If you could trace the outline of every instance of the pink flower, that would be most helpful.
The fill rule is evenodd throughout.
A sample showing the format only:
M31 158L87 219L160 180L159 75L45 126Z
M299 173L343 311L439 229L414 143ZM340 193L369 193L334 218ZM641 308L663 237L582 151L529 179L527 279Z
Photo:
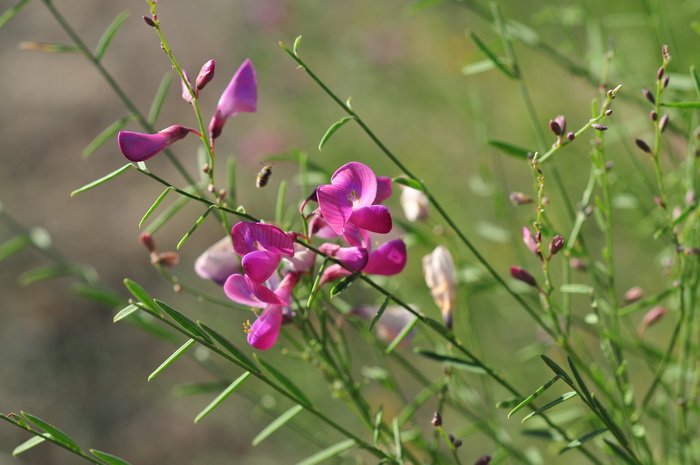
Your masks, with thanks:
M255 112L257 108L257 77L256 72L250 60L246 59L234 75L227 87L222 94L218 103L216 111L210 123L209 128L211 139L217 138L221 133L226 119L240 112Z
M269 305L263 311L250 328L247 339L248 343L252 346L260 350L266 350L272 347L277 340L284 317L284 308L280 305ZM275 292L278 297L287 301L291 300L291 293L298 282L300 277L300 273L288 273L280 283Z
M173 125L155 134L145 134L127 131L120 131L118 135L118 144L121 151L127 159L133 162L139 162L147 160L166 148L173 143L187 136L191 130L185 127L177 125Z
M369 167L359 162L350 162L339 168L331 178L331 184L319 186L317 190L317 196L321 212L328 225L336 234L340 235L344 233L346 224L350 223L360 228L379 233L388 233L392 228L392 220L388 209L381 205L374 205L377 195L377 178Z
M241 268L238 258L235 253L233 247L232 242L230 237L224 237L209 248L197 258L194 265L195 271L200 278L211 280L222 286L227 278L234 273L240 272Z
M234 252L243 257L242 266L245 272L253 282L262 283L270 277L280 263L282 254L292 258L294 254L294 242L290 236L280 229L272 225L260 223L240 222L233 227L231 233L233 238Z

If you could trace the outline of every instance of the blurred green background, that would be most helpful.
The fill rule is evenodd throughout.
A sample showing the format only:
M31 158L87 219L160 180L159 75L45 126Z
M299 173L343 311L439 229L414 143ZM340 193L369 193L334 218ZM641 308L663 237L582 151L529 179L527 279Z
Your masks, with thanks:
M298 167L289 161L276 164L268 188L256 190L253 182L263 160L288 150L301 150L328 173L351 159L371 165L377 175L394 176L401 174L354 124L345 125L319 153L317 145L327 128L344 115L277 45L302 35L300 55L341 98L352 97L353 107L387 146L428 185L495 268L505 275L511 265L537 268L520 241L520 229L533 221L532 207L515 207L506 200L512 190L534 195L529 166L485 144L487 137L541 151L518 84L494 69L466 76L463 69L485 58L467 35L472 30L503 57L487 2L422 2L357 0L350 2L263 0L204 2L160 1L159 20L178 61L193 76L207 59L216 59L216 78L201 94L201 106L207 119L230 77L245 58L253 60L259 76L259 111L231 119L217 143L218 158L236 157L239 202L257 217L272 218L279 181L290 181L289 205L296 205ZM83 445L112 452L136 464L294 463L319 448L291 432L281 432L254 449L249 441L271 420L256 404L236 395L198 426L191 419L211 400L209 396L174 397L173 385L210 379L194 362L183 359L148 384L145 378L174 348L127 324L112 324L112 312L71 293L72 278L44 281L25 288L17 283L19 274L49 262L39 253L27 250L0 261L0 413L25 410L60 426ZM195 318L216 323L232 340L245 345L240 325L244 315L176 296L150 265L148 254L138 242L138 221L163 188L132 171L105 185L71 199L70 192L126 163L112 140L85 161L80 152L105 127L128 113L106 84L82 55L20 50L20 42L71 43L41 1L35 0L0 30L0 141L0 200L5 211L28 227L45 227L57 248L77 262L93 265L105 283L127 296L121 281L127 276ZM537 125L552 144L547 122L564 113L573 131L589 119L592 100L598 97L604 54L614 47L606 88L624 85L609 124L609 157L614 161L618 202L616 236L619 292L640 284L650 295L664 288L661 261L669 245L648 239L652 226L644 213L653 209L652 168L630 142L651 132L639 88L653 86L662 42L671 48L671 93L690 96L689 65L698 64L699 2L641 0L572 2L499 1L500 9L530 43L516 42L516 54L537 114ZM92 49L112 19L125 9L131 13L104 58L105 67L145 114L169 63L159 47L157 36L140 18L149 12L144 1L56 0L55 5ZM454 318L458 336L470 341L526 392L550 377L540 362L522 351L538 338L532 321L500 291L469 295L464 286ZM417 229L434 242L412 241L407 271L385 283L428 314L439 316L421 276L420 258L441 241L449 246L465 279L480 272L472 256L433 218ZM553 162L575 207L588 178L590 135L558 153ZM56 447L40 446L13 460L9 453L26 435L8 425L0 427L0 464L76 463L77 459ZM213 221L198 230L181 251L181 262L173 272L184 281L216 294L216 286L198 281L190 266L196 257L222 234ZM156 126L196 125L190 107L182 101L176 80ZM155 235L160 251L171 250L202 211L191 206ZM549 217L566 234L569 223L560 197L551 183ZM184 166L196 171L196 141L192 137L173 146ZM493 451L477 436L465 439L465 464ZM163 156L149 162L149 170L182 186L181 179ZM530 443L553 463L584 463L578 454L552 460L548 443ZM311 388L328 409L338 405L320 379ZM505 421L502 410L498 415L517 444L532 442L519 436L517 420ZM603 241L593 223L585 225L591 250L600 250ZM670 137L671 164L686 154L683 140ZM445 421L452 430L468 426L468 420L454 417ZM662 322L653 332L663 342L671 322ZM353 299L374 304L377 295L357 293ZM14 237L9 229L0 225L0 244ZM425 364L426 376L440 376L440 366ZM401 220L397 194L387 203ZM585 298L580 300L577 315L587 314ZM2 12L15 3L2 0ZM425 425L433 413L426 407Z

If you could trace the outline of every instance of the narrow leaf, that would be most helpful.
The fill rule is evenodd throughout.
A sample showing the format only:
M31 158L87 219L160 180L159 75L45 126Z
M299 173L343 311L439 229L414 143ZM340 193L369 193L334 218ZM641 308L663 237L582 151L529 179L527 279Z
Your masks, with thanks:
M213 205L209 207L206 210L183 237L179 242L175 248L179 250L184 243L195 231L201 224L209 214L214 207Z
M253 361L248 358L240 349L219 333L202 322L199 322L199 326L214 340L228 352L245 368L249 371L256 372L256 373L260 371Z
M383 406L380 405L376 414L374 424L373 439L375 446L379 444L379 437L381 433L381 429L383 418Z
M684 109L695 109L700 108L700 102L662 102L661 101L660 106L666 107L670 107Z
M617 456L621 458L627 463L631 465L636 465L638 462L632 458L619 446L611 441L606 439L602 439L612 450Z
M58 442L70 449L75 450L81 450L80 446L70 437L59 429L41 419L26 412L21 412L24 417L32 423L42 429L51 436Z
M420 191L425 192L425 188L422 183L417 180L411 178L401 177L392 178L392 182L398 184L413 188Z
M185 196L181 196L161 214L146 227L144 231L153 234L164 225L188 203L191 199Z
M156 305L168 315L181 327L189 334L200 337L210 343L214 341L196 324L192 320L162 301L156 299L154 301Z
M534 152L524 148L505 142L491 139L487 139L486 143L496 148L506 154L527 161L529 158L529 154L534 153Z
M21 285L26 286L44 280L65 276L82 276L82 272L81 267L69 265L49 265L36 268L23 273L18 278L18 280Z
M251 374L250 372L245 372L238 378L234 381L223 391L206 407L194 418L194 423L197 423L217 407L229 396L239 388L242 384Z
M494 65L510 78L515 78L514 74L509 68L505 66L501 59L496 56L488 47L477 35L472 32L468 32L470 37L481 51L492 61Z
M522 398L510 398L512 399L508 399L500 401L496 403L496 408L503 409L511 409L517 405L521 402L522 402Z
M78 189L71 192L71 197L86 191L104 183L118 176L126 171L134 165L128 164L108 174L103 177L92 182Z
M334 285L330 291L330 297L332 298L338 295L350 286L361 274L361 272L357 272L345 277L340 280Z
M431 328L444 337L450 337L451 331L445 326L443 322L440 322L432 318L428 317L423 317L422 322L427 326Z
M27 236L17 236L13 238L0 245L0 261L20 251L32 243L31 239Z
M476 62L470 63L462 67L461 72L464 76L477 74L488 71L495 68L493 61L489 59L485 59Z
M419 318L414 318L411 322L405 325L402 329L387 347L384 352L385 356L386 355L390 354L394 349L400 345L403 341L410 333L419 322Z
M554 430L548 429L531 429L529 430L524 430L521 432L525 435L548 440L555 442L560 442L564 439L562 435Z
M252 441L252 445L256 446L272 434L278 429L284 425L300 412L303 411L303 407L297 404L285 412L272 422L259 433Z
M461 369L476 373L485 373L484 368L472 362L458 358L433 352L428 350L420 349L416 349L415 353L430 359L445 363L458 369Z
M554 400L532 412L524 417L521 421L522 424L531 418L559 404L564 402L569 399L576 396L577 394L574 390L566 393Z
M123 297L118 295L113 291L102 287L98 285L80 283L76 283L72 286L72 290L75 294L92 301L103 304L112 308L115 308L124 305L125 301Z
M302 37L300 34L295 40L293 46L293 54L296 56L298 56L298 48L299 48Z
M441 381L436 381L422 389L419 393L415 395L412 401L408 404L396 415L399 425L402 425L413 417L420 408L428 401L435 398L436 393L444 387L444 383Z
M211 394L220 392L228 386L229 382L216 382L200 383L197 382L193 383L185 383L177 385L172 389L173 395L182 397L185 396L203 394Z
M560 455L572 449L580 446L584 443L605 432L609 430L606 428L601 428L572 441L566 446L559 451L559 455Z
M297 463L296 465L316 465L345 451L355 446L356 444L355 440L351 439L347 439L329 447Z
M98 61L100 61L104 55L112 39L123 23L129 15L129 11L122 11L112 22L105 31L99 41L96 47L95 52L95 56Z
M0 28L3 26L19 12L24 7L28 4L30 0L19 0L16 4L5 11L0 17Z
M168 186L159 196L154 202L142 218L139 223L139 228L140 228L165 198L170 191L174 190L173 186Z
M400 426L397 418L395 416L392 422L394 441L394 445L396 450L396 454L399 461L399 463L403 463L403 445L401 439L401 435Z
M369 326L368 331L368 333L372 331L375 325L379 320L383 314L387 307L391 299L391 296L386 296L381 306L373 318Z
M13 457L18 455L30 449L39 444L43 443L47 439L42 436L34 436L29 439L15 448L12 452Z
M590 392L583 379L576 368L571 358L567 356L567 360L570 368L580 388L582 393L586 400L591 401L592 397Z
M125 277L124 283L127 288L135 298L143 304L150 310L154 313L160 315L161 313L157 306L155 305L152 297L137 283Z
M277 198L275 212L275 224L281 225L283 221L283 216L285 201L285 197L287 185L287 180L282 180L279 185Z
M150 381L161 372L184 354L196 342L192 339L189 339L169 357L157 368L149 375L147 380Z
M556 375L536 390L508 413L508 418L524 407L528 405L548 389L561 377Z
M110 465L131 465L130 463L118 457L111 454L94 449L89 449L92 454Z
M318 146L319 151L322 151L323 147L332 135L346 123L355 118L351 116L347 116L342 118L338 121L331 125L322 138Z
M88 158L101 146L106 142L111 139L133 119L133 115L128 115L114 122L99 134L82 150L82 158Z
M141 308L136 305L132 304L130 304L117 313L114 317L113 320L115 323L125 318Z
M559 289L560 292L564 293L587 294L589 295L593 293L593 289L591 286L583 284L563 284Z
M255 355L256 360L267 370L270 376L271 376L286 388L296 399L301 405L312 405L311 403L304 393L288 378L281 372L263 360L256 356Z
M162 107L173 79L172 73L166 73L161 81L158 89L150 108L147 120L151 125L155 125L162 109Z
M561 367L548 357L542 354L541 357L542 359L554 373L558 375L564 379L567 384L571 387L575 387L571 378L562 367Z

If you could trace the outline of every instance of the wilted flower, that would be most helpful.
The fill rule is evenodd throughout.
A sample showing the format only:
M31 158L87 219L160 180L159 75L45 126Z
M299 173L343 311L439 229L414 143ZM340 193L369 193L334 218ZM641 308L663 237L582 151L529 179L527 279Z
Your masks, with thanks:
M234 75L229 84L222 94L218 103L216 111L210 123L209 128L211 139L217 138L221 133L226 119L240 112L255 112L257 108L257 77L256 72L250 60L246 59Z
M166 148L173 143L187 136L192 129L177 125L173 125L155 134L145 134L128 131L121 131L118 135L118 144L121 151L126 158L133 162L139 162L147 160Z
M432 253L424 256L422 260L424 277L435 302L440 309L442 314L443 320L448 329L452 329L452 313L454 309L456 300L455 268L452 257L448 249L440 244Z
M209 248L196 259L194 266L195 271L199 277L211 280L222 286L226 280L230 275L240 272L241 268L238 258L233 248L231 237L224 237Z
M405 186L402 186L400 201L402 208L407 219L412 222L418 221L425 221L428 215L428 208L429 202L425 193L417 189Z
M262 223L241 222L232 227L233 246L236 253L243 257L241 263L243 268L252 281L259 283L266 281L276 269L280 262L282 254L292 258L294 254L294 242L290 236L280 229L274 226Z
M316 191L321 213L328 225L336 234L340 235L344 234L345 225L349 223L366 230L384 234L392 230L391 216L387 207L380 205L374 205L377 194L377 178L369 167L359 162L350 162L339 168L331 178L331 184L319 186Z

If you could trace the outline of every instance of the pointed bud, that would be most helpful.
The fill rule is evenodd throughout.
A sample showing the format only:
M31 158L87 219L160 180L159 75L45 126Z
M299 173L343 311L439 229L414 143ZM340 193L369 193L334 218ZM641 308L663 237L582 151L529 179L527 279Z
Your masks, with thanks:
M147 160L166 148L173 143L189 135L190 129L179 125L173 125L155 134L145 134L127 131L120 131L118 135L118 144L121 151L126 158L133 162L138 162Z
M664 114L661 118L659 122L659 129L662 133L664 131L668 123L669 119L669 118L668 114Z
M639 149L640 148L643 151L647 153L652 153L651 149L647 143L643 140L638 138L639 139L635 139L635 143Z
M642 91L643 95L650 103L655 104L656 102L655 98L654 96L650 90L646 88L642 88Z
M604 125L597 123L595 123L590 126L599 131L604 131L608 129L608 127Z
M663 65L661 68L660 66L658 70L657 71L657 80L659 80L663 77L664 73L664 70Z
M511 267L510 272L511 276L515 279L523 282L533 287L538 287L537 283L535 279L529 272L524 269L520 267L515 267Z
M562 134L562 130L558 123L554 120L550 120L549 123L549 128L555 135L559 136Z
M560 251L561 251L565 244L564 245L564 240L562 236L558 235L552 239L549 249L550 255L551 256L552 256L556 254Z
M670 78L671 77L667 74L663 79L662 82L662 88L666 88L668 86Z
M215 72L215 64L214 60L209 60L202 66L196 79L196 89L201 90L213 79Z
M606 115L604 116L608 116L612 115L613 111L612 109L607 109L604 114Z
M147 16L143 16L143 19L148 26L152 27L156 27L156 23L153 20L153 19Z
M433 417L431 421L431 423L434 427L438 427L442 425L442 420L441 416L439 412L435 412Z
M147 233L142 233L139 238L140 241L149 252L153 252L157 249L156 248L155 242L151 234Z

